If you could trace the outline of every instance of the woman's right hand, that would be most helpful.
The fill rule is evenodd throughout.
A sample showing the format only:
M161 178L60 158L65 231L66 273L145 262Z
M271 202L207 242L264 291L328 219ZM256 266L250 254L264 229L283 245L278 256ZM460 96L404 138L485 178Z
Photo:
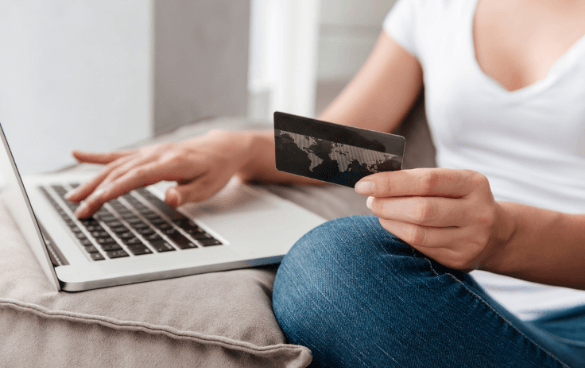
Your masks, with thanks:
M165 202L173 208L188 202L196 202L206 200L224 187L233 175L246 165L249 156L251 141L251 134L244 132L235 132L214 130L203 136L180 142L157 144L138 149L101 153L73 152L74 157L80 162L106 165L98 175L72 192L68 193L67 199L72 202L84 201L75 214L80 218L89 217L100 209L103 204L134 189L164 181L176 181L177 185L167 190Z

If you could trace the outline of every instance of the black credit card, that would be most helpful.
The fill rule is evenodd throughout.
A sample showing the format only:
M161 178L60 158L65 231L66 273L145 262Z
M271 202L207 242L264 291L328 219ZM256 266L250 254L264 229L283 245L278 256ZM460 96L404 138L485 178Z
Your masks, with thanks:
M336 124L280 112L274 112L274 129L276 168L280 171L350 187L354 187L357 182L364 177L379 172L401 170L406 139L402 136Z

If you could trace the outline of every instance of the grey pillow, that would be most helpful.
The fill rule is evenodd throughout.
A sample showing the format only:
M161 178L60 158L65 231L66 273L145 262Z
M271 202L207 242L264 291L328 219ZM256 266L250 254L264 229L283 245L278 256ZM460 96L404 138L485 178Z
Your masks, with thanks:
M127 367L305 367L311 362L311 352L305 347L287 344L271 310L271 296L276 267L270 267L203 274L199 275L76 293L54 292L3 204L0 204L0 329L0 366L13 367L61 367L65 366L86 367L108 366ZM353 214L368 213L364 198L348 188L294 186L290 187L266 186L267 189L309 208L328 219Z
M304 347L285 344L285 340L272 313L271 304L272 285L275 274L274 268L236 270L95 290L79 293L54 292L3 204L0 211L0 317L0 367L96 367L100 366L151 367L304 367L311 361L310 351Z

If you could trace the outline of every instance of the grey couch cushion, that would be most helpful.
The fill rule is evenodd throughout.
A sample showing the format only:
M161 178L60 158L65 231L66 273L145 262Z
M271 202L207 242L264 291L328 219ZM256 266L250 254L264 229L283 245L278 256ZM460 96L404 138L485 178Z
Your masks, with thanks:
M310 351L304 347L287 345L271 311L271 292L275 271L271 268L239 270L206 274L76 293L54 292L4 207L0 206L0 309L0 367L95 367L99 366L148 367L168 366L177 367L304 367L310 360Z

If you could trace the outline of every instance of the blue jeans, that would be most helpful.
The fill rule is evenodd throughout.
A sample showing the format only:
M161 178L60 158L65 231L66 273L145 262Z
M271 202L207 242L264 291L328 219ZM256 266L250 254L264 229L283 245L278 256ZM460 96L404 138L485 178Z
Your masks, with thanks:
M521 321L492 299L468 274L445 267L426 257L381 227L376 217L358 216L330 221L312 230L299 240L285 257L278 270L273 293L273 308L278 322L290 343L304 345L311 349L314 359L310 367L529 367L585 367L585 306L555 313L534 321Z

